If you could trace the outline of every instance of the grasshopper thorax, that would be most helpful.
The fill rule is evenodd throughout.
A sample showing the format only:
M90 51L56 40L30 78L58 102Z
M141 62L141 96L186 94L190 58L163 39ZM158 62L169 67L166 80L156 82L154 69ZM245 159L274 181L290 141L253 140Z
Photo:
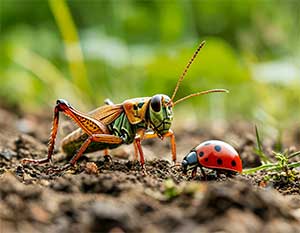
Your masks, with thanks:
M149 108L149 120L150 126L155 133L160 137L161 137L169 131L173 117L172 104L170 97L166 95L162 94L157 94L152 97L150 101Z

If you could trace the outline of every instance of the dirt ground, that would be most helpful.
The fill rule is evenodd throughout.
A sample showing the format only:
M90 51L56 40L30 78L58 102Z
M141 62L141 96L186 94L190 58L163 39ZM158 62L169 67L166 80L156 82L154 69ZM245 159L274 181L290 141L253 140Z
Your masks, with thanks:
M42 114L32 115L16 114L6 108L0 108L0 233L21 232L109 232L113 233L134 232L243 232L276 232L293 233L300 232L300 179L298 174L293 182L277 181L265 181L266 172L258 172L254 175L216 176L215 172L207 170L208 180L204 180L199 171L193 180L190 175L183 175L180 166L174 166L170 161L170 147L168 141L152 140L142 142L146 158L146 167L147 175L143 173L139 164L133 160L133 145L123 146L111 151L112 160L105 160L101 152L84 155L77 167L59 175L46 175L46 170L51 166L60 166L67 163L67 157L56 148L54 164L41 166L19 164L22 158L42 158L46 156L47 146L51 125L51 111L46 117ZM190 127L176 130L178 161L194 146L205 140L212 139L221 139L234 145L239 152L242 159L244 168L254 167L260 165L260 161L254 153L255 140L253 124L237 121L225 129L219 131L208 128L194 129ZM288 136L287 144L297 146L298 134L296 130ZM268 141L263 143L267 150L271 150L274 142Z

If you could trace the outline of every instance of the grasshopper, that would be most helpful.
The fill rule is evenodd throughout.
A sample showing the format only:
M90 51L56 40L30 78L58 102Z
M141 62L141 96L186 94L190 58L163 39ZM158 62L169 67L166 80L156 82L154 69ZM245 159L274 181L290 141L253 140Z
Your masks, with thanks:
M55 106L53 124L48 149L48 157L41 159L29 159L27 158L22 160L23 164L29 163L40 164L51 162L58 128L59 118L60 111L72 119L80 128L72 132L63 139L61 143L63 151L70 155L74 155L67 165L51 170L53 172L58 172L63 171L75 165L77 160L81 157L84 152L88 153L99 150L104 150L104 154L108 156L108 149L112 149L124 144L129 144L133 143L135 150L135 160L140 154L140 164L144 170L144 154L141 145L141 140L152 138L158 138L163 139L169 136L171 144L172 159L176 164L176 146L174 132L170 129L173 117L173 107L180 102L192 97L215 92L229 92L224 89L214 89L191 94L180 99L174 102L174 99L179 87L189 68L205 43L204 40L198 47L189 61L178 80L171 98L163 94L157 94L151 97L145 97L129 99L120 104L115 104L108 100L106 105L100 107L86 114L77 110L69 104L66 100L58 99Z

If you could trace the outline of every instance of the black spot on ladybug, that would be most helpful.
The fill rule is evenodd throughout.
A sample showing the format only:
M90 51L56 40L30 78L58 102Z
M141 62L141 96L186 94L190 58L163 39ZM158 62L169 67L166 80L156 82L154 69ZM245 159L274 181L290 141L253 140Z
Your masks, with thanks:
M203 145L206 146L207 146L211 144L211 143L208 142Z
M209 162L207 161L210 159L206 158L204 160L205 162Z
M203 157L204 153L202 150L199 154L200 157Z
M223 163L222 159L218 158L217 161L217 163L218 165L222 165Z
M234 160L232 160L231 164L234 168L236 165L236 161Z
M222 151L221 150L221 146L217 145L213 148L218 152Z
M140 102L138 105L139 109L140 107L141 109L144 104L144 102Z

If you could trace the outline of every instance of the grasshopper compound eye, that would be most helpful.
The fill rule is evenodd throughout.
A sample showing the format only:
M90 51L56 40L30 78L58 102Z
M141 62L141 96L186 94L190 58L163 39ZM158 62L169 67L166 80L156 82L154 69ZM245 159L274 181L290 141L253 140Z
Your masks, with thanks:
M161 110L161 104L162 96L160 95L156 95L152 97L150 103L151 107L153 111L158 112Z

